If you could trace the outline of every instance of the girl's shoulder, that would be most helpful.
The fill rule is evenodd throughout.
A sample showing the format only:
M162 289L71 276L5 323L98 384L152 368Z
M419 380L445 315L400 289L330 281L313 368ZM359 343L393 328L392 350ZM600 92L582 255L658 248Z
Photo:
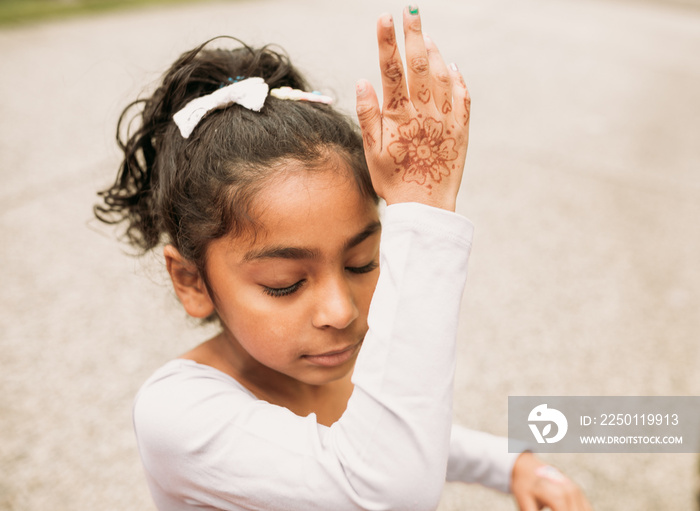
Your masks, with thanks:
M133 418L137 436L150 432L157 435L176 426L184 430L192 428L196 429L199 422L212 420L219 410L226 409L230 420L236 413L256 404L260 401L234 378L212 367L187 359L175 359L168 362L154 372L144 383L136 395L133 407Z
M250 399L257 400L255 396L239 382L231 376L211 366L199 363L193 360L184 358L177 358L168 362L155 371L143 384L136 397L136 402L150 394L176 393L182 398L188 396L201 397L212 391Z

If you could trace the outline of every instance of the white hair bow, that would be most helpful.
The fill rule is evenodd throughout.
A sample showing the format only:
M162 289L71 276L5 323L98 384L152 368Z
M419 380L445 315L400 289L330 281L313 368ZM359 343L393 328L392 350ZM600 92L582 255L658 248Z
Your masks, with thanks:
M252 77L232 84L219 89L212 93L192 100L176 113L173 118L183 137L188 138L194 129L204 116L212 111L223 108L235 103L254 111L261 111L268 94L269 87L262 77Z
M223 108L235 103L254 111L259 112L262 108L269 93L279 99L298 100L331 104L332 98L321 95L316 92L311 93L288 87L277 88L270 91L267 83L261 77L251 77L221 88L208 95L197 98L189 102L173 116L174 121L178 127L183 138L188 138L203 117L212 111Z

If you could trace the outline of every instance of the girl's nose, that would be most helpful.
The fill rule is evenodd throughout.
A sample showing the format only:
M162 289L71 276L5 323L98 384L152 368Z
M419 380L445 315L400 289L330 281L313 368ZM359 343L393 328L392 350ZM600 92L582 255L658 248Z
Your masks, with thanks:
M318 295L315 313L312 322L315 327L320 328L332 327L338 329L343 329L350 325L358 316L359 312L355 302L355 298L347 281L342 276L328 280L322 288Z

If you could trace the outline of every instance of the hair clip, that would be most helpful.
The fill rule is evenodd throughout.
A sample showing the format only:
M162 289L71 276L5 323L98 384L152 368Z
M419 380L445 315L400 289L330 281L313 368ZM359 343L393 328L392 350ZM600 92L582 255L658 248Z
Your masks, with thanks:
M235 79L231 77L228 77L227 82L221 82L219 86L220 89L228 85L242 81L246 77L238 75Z
M261 111L269 90L268 84L261 77L254 77L235 82L217 90L210 94L194 99L187 104L173 116L174 121L178 127L183 138L188 138L203 117L212 111L223 108L235 103L254 111Z
M270 95L279 99L285 100L304 101L328 104L332 104L332 98L328 96L322 95L319 91L307 92L289 87L274 88L270 91Z
M311 93L288 87L277 88L269 91L269 87L262 77L244 78L238 75L235 80L229 76L230 85L225 85L210 94L194 99L188 103L172 117L178 127L183 138L188 138L203 117L212 111L224 108L235 103L253 111L260 111L265 103L268 93L278 99L314 102L328 104L332 104L332 98L322 95L317 90Z

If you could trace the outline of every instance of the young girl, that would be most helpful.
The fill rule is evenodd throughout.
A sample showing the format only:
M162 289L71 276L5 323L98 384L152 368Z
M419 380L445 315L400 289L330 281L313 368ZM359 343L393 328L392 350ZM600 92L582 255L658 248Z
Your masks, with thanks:
M133 424L152 496L160 510L435 510L445 480L476 482L513 493L524 511L548 505L557 510L589 509L576 485L529 454L509 455L504 440L451 425L455 338L471 240L472 224L453 212L466 155L470 109L469 93L455 65L446 66L434 44L422 35L417 8L404 11L406 71L398 54L392 17L384 14L377 25L384 100L381 109L372 86L364 80L357 83L357 111L362 132L329 105L329 98L315 94L285 56L266 48L209 49L207 43L183 55L171 68L152 97L144 101L139 126L122 145L125 155L116 183L102 194L105 203L97 208L98 217L110 223L126 221L129 241L146 251L164 242L164 258L177 295L189 316L220 321L221 333L159 369L143 386L135 401ZM378 196L387 202L380 225Z

